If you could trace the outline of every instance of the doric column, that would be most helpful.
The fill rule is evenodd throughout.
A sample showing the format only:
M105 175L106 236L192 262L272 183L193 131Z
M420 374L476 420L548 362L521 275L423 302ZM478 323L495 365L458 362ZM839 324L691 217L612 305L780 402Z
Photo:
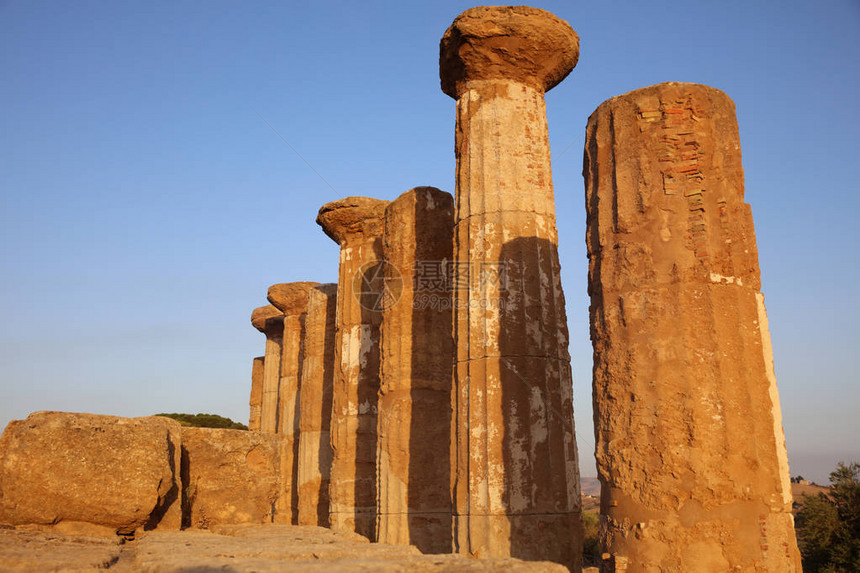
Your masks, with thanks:
M264 366L264 357L257 357L253 359L252 368L252 381L249 402L250 411L248 427L250 431L260 431L260 415L262 399L262 386Z
M300 398L299 441L297 479L299 525L329 526L329 486L332 458L330 430L334 368L336 320L337 284L323 284L309 289L305 327L305 339Z
M379 503L378 540L383 543L416 545L424 553L450 553L452 548L452 516L450 463L451 441L451 380L453 363L452 302L446 275L452 256L453 197L433 187L419 187L404 193L386 208L383 247L387 300L384 307L381 335L381 380L378 413L378 495Z
M266 336L266 342L263 366L262 389L262 398L260 412L260 431L268 433L276 433L278 420L278 392L284 321L284 314L272 305L268 305L254 309L251 318L252 325Z
M801 571L793 526L789 474L750 207L744 201L744 184L738 130L733 102L719 90L696 84L667 83L640 89L604 102L588 120L585 153L585 169L591 332L594 349L594 397L597 465L601 484L601 529L606 571Z
M298 494L296 484L299 440L298 436L299 426L299 400L301 372L304 358L304 333L308 294L308 289L320 283L312 282L293 282L272 285L268 291L268 301L284 314L284 323L278 398L278 418L277 433L284 436L282 444L283 451L281 460L284 475L280 476L285 493L281 501L280 513L282 521L297 524Z
M544 95L571 71L578 59L578 37L567 23L542 10L511 6L471 8L459 16L441 39L440 74L443 91L457 100L455 152L457 161L454 242L456 305L454 329L457 352L455 373L455 551L479 557L512 557L557 561L578 572L581 559L581 525L578 466L573 423L572 387L565 308L560 279L554 201Z
M384 211L387 201L361 197L351 197L326 204L320 209L317 221L329 237L341 245L337 300L337 326L331 426L331 441L333 449L330 489L330 519L332 528L353 530L375 541L376 495L377 405L379 384L379 327L381 322L382 288L381 258Z

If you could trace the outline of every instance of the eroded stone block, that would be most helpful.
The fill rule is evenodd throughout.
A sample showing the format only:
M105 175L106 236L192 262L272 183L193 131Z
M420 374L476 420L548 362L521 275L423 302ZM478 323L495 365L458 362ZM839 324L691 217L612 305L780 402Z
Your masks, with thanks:
M180 425L176 421L162 417L125 418L121 417L60 412L35 412L26 419L10 422L0 439L0 522L13 525L32 524L54 525L64 522L81 522L109 527L120 533L130 533L139 528L180 528Z

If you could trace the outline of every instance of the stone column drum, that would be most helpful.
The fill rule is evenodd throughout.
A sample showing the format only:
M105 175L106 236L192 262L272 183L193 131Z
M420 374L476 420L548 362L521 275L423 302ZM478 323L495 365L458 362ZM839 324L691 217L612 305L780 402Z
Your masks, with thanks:
M278 420L278 389L280 377L280 367L282 347L284 314L272 305L255 308L251 315L251 324L266 336L265 354L263 364L262 391L262 398L260 412L260 432L276 433Z
M341 245L337 300L337 326L332 410L330 431L333 451L330 488L330 519L332 528L354 531L375 541L376 499L377 405L379 385L379 328L382 317L382 274L381 264L384 211L388 201L362 197L351 197L326 204L320 209L317 220L327 235Z
M260 431L260 415L262 399L262 386L264 366L264 357L257 357L253 359L252 368L252 381L249 402L250 411L248 427L250 431Z
M580 570L582 531L576 445L574 437L571 375L565 309L561 283L544 93L566 77L578 60L578 37L567 23L542 10L511 6L473 8L460 15L442 37L440 49L441 90L457 100L455 151L457 160L454 241L456 303L454 334L456 342L454 487L455 491L455 551L479 557L506 557L559 562L576 571Z
M305 320L309 289L319 284L315 282L292 282L272 285L268 290L268 301L284 314L284 325L278 397L278 416L277 433L283 435L281 460L283 471L281 478L284 494L279 500L279 520L285 523L297 523L298 498L297 481L299 414L299 404L300 382L304 357Z
M415 545L424 553L450 553L452 549L452 508L450 482L451 406L451 376L453 363L452 302L446 272L452 257L453 198L450 194L432 187L418 187L401 195L386 208L383 244L385 285L388 296L384 307L381 335L381 381L378 410L378 497L379 501L378 542L394 544Z
M334 368L336 321L337 284L323 284L309 289L305 327L304 361L302 373L300 401L298 467L297 471L298 511L298 524L328 527L329 523L329 486L332 458L330 430Z
M793 527L789 473L751 212L744 200L744 181L734 104L722 91L696 84L663 83L604 101L588 120L584 168L586 192L591 333L594 349L594 396L597 468L601 482L601 535L606 571L800 571L800 560Z

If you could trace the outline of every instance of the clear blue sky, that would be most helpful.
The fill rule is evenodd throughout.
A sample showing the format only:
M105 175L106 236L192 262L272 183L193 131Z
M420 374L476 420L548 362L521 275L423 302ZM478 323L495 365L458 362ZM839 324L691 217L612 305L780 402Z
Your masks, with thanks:
M263 352L264 338L248 324L251 309L262 304L269 284L299 280L336 281L337 247L314 223L315 212L325 202L353 194L390 199L416 185L431 185L454 192L454 102L438 89L438 40L455 16L472 4L463 2L103 2L0 1L0 425L36 410L52 409L138 416L162 411L213 412L247 422L251 359ZM724 90L737 104L746 178L746 197L753 207L792 471L822 482L838 460L860 460L860 333L858 212L860 205L860 3L853 1L605 2L535 2L571 23L581 36L581 64L547 97L564 283L570 324L578 435L583 475L594 476L582 151L586 118L603 99L662 81L701 82ZM264 117L331 185L326 184L257 115Z

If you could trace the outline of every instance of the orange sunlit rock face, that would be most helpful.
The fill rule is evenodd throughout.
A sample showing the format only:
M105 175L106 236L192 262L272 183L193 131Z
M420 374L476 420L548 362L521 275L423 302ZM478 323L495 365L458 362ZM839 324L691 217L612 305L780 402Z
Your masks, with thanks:
M591 333L594 349L594 396L597 465L601 484L601 533L606 549L604 570L634 572L660 570L709 571L801 571L793 526L788 467L750 207L744 201L744 183L734 103L720 90L694 84L666 83L637 90L604 102L589 118L585 150L585 168Z

